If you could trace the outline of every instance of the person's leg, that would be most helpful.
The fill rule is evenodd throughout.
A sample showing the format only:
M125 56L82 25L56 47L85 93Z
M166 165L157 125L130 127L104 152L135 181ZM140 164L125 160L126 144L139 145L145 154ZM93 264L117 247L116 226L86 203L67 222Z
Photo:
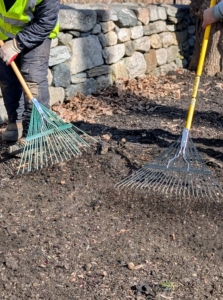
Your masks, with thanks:
M21 54L21 65L20 69L23 76L34 98L36 98L40 103L49 108L49 89L47 77L51 40L47 38L43 43L32 49L25 49ZM31 114L32 108L32 103L27 97L27 95L24 95L25 101L25 109L23 115L23 138L14 145L9 148L8 153L12 154L20 152L24 146L25 142L25 137L27 136Z
M14 142L21 138L22 134L22 117L24 109L24 105L23 92L20 84L11 66L7 66L0 58L0 85L2 93L4 104L7 112L8 118L8 124L6 129L2 136L2 140ZM18 63L20 58L18 57L15 63Z
M36 98L40 103L49 108L49 89L47 77L51 40L47 39L42 43L33 49L23 51L21 58L21 72L34 98ZM25 94L25 110L23 115L24 137L27 135L29 124L32 108L32 103Z

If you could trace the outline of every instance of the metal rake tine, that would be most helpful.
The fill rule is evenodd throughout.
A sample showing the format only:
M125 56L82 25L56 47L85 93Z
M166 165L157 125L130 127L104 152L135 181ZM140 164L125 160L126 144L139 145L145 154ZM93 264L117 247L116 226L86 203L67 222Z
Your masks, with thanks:
M147 186L148 182L151 184L151 187L153 186L152 184L154 181L155 180L156 180L158 174L158 178L160 178L160 172L158 171L154 171L150 173L152 174L147 178L145 180L140 186L141 189Z
M137 174L137 177L134 177L134 182L132 183L132 187L135 187L135 189L142 188L145 182L145 181L147 177L147 180L151 177L153 176L153 171L149 169L147 169L147 170L143 168L144 170L143 169L144 173L140 172Z
M153 188L155 192L157 190L158 191L161 187L164 183L165 184L166 179L167 177L165 173L161 173L161 177L160 175L161 181L154 182Z
M64 133L63 138L64 136L64 140L66 144L66 147L68 147L73 155L76 155L82 152L80 150L78 147L79 146L76 146L74 142L73 144L70 136L68 137L66 133ZM79 141L78 144L79 145L81 146L82 145Z
M185 199L187 195L188 197L189 193L189 188L190 188L188 184L189 182L188 174L186 173L184 177L184 185L183 192L183 196Z
M206 180L204 180L205 184L204 193L206 196L207 197L208 197L208 193L207 192L209 188ZM204 186L203 182L202 184L202 188Z
M190 184L192 192L192 196L195 196L193 183L192 176L190 177L190 181L191 183Z
M165 180L165 174L163 172L157 171L151 179L150 182L148 180L146 184L147 186L149 182L150 184L151 182L151 186L154 191L155 191L158 184L162 184Z
M209 188L209 184L207 188L208 190L208 192L211 198L214 199L214 198L212 194L213 193L214 195L215 197L216 195L218 199L219 199L216 193L214 193L213 192L214 191Z
M172 175L171 174L169 182L165 185L167 186L164 186L161 192L165 193L166 191L167 193L168 187L173 186L171 185L174 180L175 177Z
M131 180L134 176L134 174L132 174L123 179L121 181L117 183L117 185L119 188L124 187L131 185L132 182L135 182Z
M137 180L142 180L142 175L145 176L146 174L153 173L149 170L146 170L143 166L143 168L135 173L132 177L129 183L130 185L131 183L133 187L136 186L138 186L138 184ZM129 186L128 184L127 186Z
M170 191L171 195L173 192L173 190L176 182L176 180L179 186L179 178L178 181L176 176L174 176L174 179L171 190Z

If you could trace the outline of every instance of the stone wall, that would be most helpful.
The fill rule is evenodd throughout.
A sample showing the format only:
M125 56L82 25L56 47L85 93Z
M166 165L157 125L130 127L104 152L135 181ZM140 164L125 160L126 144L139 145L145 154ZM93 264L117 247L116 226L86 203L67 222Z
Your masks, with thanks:
M127 4L87 4L83 5L79 4L62 5L60 12L60 32L58 38L52 41L50 56L48 77L50 93L50 104L74 97L78 92L87 95L107 87L120 78L139 78L150 74L156 76L187 66L195 44L195 29L194 20L190 15L189 5L137 5L129 3ZM5 122L7 118L2 99L0 97L0 122Z
M152 4L155 5L168 4L172 4L170 5L177 4L184 4L189 5L191 2L191 0L127 0L129 1L123 0L100 0L96 3L112 4L110 3L124 3L129 2L127 3L142 4L148 5ZM73 3L79 4L83 4L95 2L94 0L61 0L60 3L65 4L75 4Z

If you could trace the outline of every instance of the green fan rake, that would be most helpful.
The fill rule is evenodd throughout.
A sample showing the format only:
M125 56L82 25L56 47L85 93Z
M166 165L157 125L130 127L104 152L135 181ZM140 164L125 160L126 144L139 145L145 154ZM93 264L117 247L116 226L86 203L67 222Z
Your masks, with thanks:
M26 138L26 142L18 169L18 173L28 171L37 170L42 167L69 160L73 157L82 153L82 151L90 147L90 142L97 142L95 140L72 124L63 122L56 114L42 105L34 98L32 100L33 106L29 128L28 133Z
M58 163L66 161L77 155L81 155L82 151L90 147L94 143L98 143L95 139L91 137L83 131L70 123L66 123L55 113L41 104L34 98L18 68L13 61L11 65L28 98L33 104L32 112L26 141L22 154L20 152L21 158L20 163L18 167L17 174L32 171ZM4 44L1 40L0 42L0 47Z
M198 66L194 83L191 101L185 127L182 134L182 137L177 140L154 161L147 164L135 173L125 178L116 184L117 187L122 188L144 189L148 188L156 193L158 192L166 194L172 193L178 196L205 198L216 199L220 199L223 194L223 191L219 184L215 181L210 170L208 170L193 142L190 136L190 130L192 125L192 121L195 109L197 94L207 49L211 26L209 24L205 30ZM214 6L217 0L211 0L210 7Z

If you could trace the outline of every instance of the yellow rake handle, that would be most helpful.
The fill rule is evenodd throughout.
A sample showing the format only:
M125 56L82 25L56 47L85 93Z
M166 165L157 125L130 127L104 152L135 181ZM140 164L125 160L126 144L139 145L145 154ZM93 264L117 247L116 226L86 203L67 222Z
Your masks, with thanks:
M211 26L212 25L208 25L205 29L204 35L202 43L202 46L198 63L197 71L196 72L196 76L194 82L192 96L190 106L188 112L185 128L189 130L191 129L193 116L194 114L196 104L198 89L200 81L200 79L203 69L205 58L207 50L208 42L210 34ZM216 4L216 0L211 0L210 7L212 7Z
M32 100L34 98L29 88L21 74L19 70L14 61L12 62L10 63L12 64L10 64L15 73L17 77L20 82L21 86L23 87L24 91L26 94L29 100ZM4 43L1 39L0 42L0 47L4 45Z

